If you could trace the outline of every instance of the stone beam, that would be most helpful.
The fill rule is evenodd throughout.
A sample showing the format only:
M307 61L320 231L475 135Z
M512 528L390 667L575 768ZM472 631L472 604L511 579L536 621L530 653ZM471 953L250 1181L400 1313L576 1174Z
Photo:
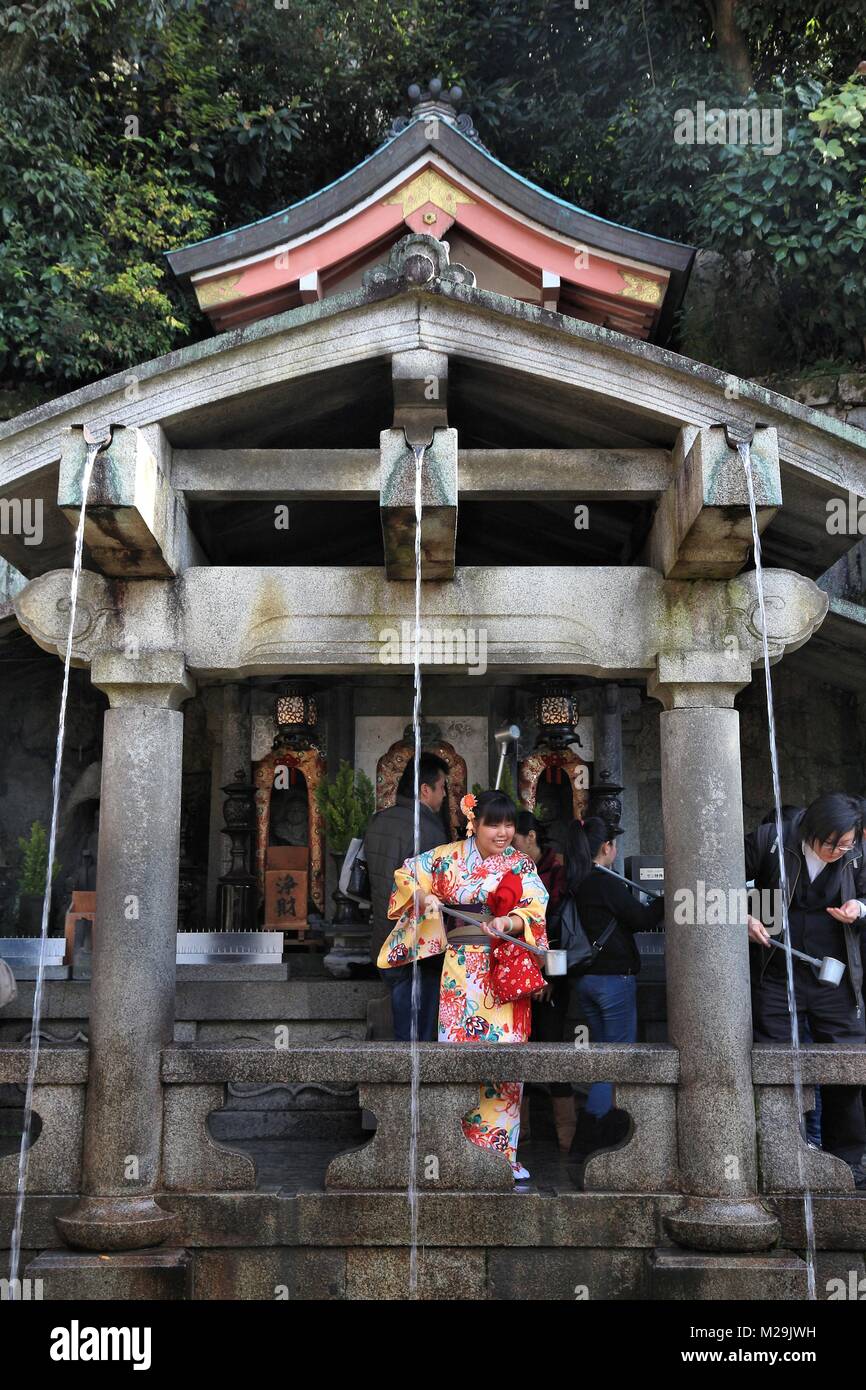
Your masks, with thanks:
M670 664L678 653L705 654L711 664L743 657L752 668L762 661L755 573L749 572L728 581L667 581L654 569L638 567L554 567L542 569L458 568L453 582L423 584L421 666L482 674L493 669L644 679L655 670L661 653ZM288 671L368 672L381 664L393 670L411 671L415 585L388 581L380 568L282 569L203 567L187 569L177 580L124 583L87 571L82 573L72 654L75 665L90 664L100 653L184 652L188 671L202 678L284 673ZM781 569L764 572L771 660L807 642L826 614L828 598L811 580ZM35 579L14 599L18 621L40 646L59 655L66 647L70 572L64 569ZM728 666L700 677L691 667L686 684L723 683Z
M172 487L188 501L270 499L371 501L380 498L380 452L375 449L237 449L174 450L170 478Z
M662 449L565 449L521 448L458 450L460 496L477 500L514 500L590 498L634 501L653 500L664 495L674 476L672 452ZM336 500L367 501L379 498L380 453L372 449L207 449L174 449L170 480L172 487L189 501L228 500Z
M676 579L727 578L737 574L747 561L753 540L746 478L743 462L735 448L729 446L722 425L703 429L687 428L681 432L674 452L675 476L660 501L646 547L645 559L667 577ZM757 429L750 449L759 532L765 529L782 503L777 433L773 428Z
M621 449L592 448L582 449L554 449L516 448L460 450L460 495L475 500L537 500L586 499L639 501L659 499L665 492L675 475L671 451L653 448Z
M430 446L425 450L421 467L421 571L423 580L453 579L455 565L458 488L457 473L457 434L455 430L435 428ZM415 580L415 529L416 459L402 428L381 432L380 502L385 556L385 573L388 580Z
M156 425L143 428L115 427L111 445L96 457L90 484L84 538L93 560L106 574L136 577L169 577L181 573L187 566L205 563L205 557L191 531L184 501L170 485L171 451L162 428ZM86 447L81 426L70 427L62 448L57 503L73 527L78 525Z

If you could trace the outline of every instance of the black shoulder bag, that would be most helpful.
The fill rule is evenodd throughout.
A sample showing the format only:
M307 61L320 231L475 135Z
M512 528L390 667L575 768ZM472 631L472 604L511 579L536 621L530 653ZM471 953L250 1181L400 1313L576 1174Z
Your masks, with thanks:
M560 947L566 951L568 975L581 975L588 972L594 964L617 924L617 918L613 917L595 942L591 941L584 928L573 896L569 894L563 901L556 918Z

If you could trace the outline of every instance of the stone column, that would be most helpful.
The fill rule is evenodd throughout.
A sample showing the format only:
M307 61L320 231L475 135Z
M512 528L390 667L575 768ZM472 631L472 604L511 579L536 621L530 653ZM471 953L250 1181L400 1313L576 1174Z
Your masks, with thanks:
M105 713L90 1022L90 1057L86 1107L82 1189L79 1204L56 1222L63 1237L71 1246L100 1250L126 1250L160 1244L172 1234L177 1220L158 1206L154 1197L160 1182L162 1129L161 1048L172 1040L174 1014L177 893L182 764L183 718L179 705L194 691L180 652L151 653L134 662L119 656L96 656L93 661L92 682L108 695L111 707Z
M745 884L739 720L733 705L735 693L751 680L750 664L747 656L689 652L659 657L657 675L648 682L648 692L665 706L661 719L662 803L665 847L667 1000L670 1039L679 1050L680 1068L677 1109L680 1185L687 1199L680 1210L665 1220L669 1233L680 1244L700 1250L758 1250L770 1248L778 1238L779 1224L757 1201L756 1129L751 1069L751 1014L747 930L728 894ZM717 915L714 905L713 890L723 892L725 908Z

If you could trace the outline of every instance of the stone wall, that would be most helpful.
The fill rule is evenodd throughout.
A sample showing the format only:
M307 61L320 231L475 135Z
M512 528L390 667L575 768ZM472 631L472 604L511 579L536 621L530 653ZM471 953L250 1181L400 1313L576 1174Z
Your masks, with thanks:
M18 839L28 835L33 820L39 820L47 830L50 822L53 773L62 677L62 665L20 633L0 647L0 724L4 751L0 761L0 861L10 865L12 890L0 912L0 934L15 935L14 894L21 857ZM101 752L102 712L107 702L103 695L92 687L87 671L73 669L70 674L66 740L61 786L61 812L78 783L84 787ZM83 799L71 813L60 815L56 856L60 867L55 883L52 931L60 930L65 906L65 885L80 856L91 827L93 802Z
M791 375L756 378L759 384L801 403L820 410L858 428L866 430L866 372L829 372L822 374L816 373L801 377Z
M825 791L843 790L856 795L866 794L866 705L861 697L831 685L807 680L782 662L772 668L783 802L804 805ZM658 855L663 853L659 759L659 717L662 709L654 700L644 699L637 714L627 721L625 733L627 794L624 798L625 853L634 853L628 817L637 811L641 854ZM740 718L744 819L746 830L756 827L773 804L763 672L756 670L751 685L736 698Z

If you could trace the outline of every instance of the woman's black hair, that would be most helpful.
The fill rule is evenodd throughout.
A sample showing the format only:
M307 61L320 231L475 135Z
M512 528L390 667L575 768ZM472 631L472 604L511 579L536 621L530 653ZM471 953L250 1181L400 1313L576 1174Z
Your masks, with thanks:
M510 797L497 790L485 790L478 795L475 811L476 823L492 826L504 823L517 824L517 809Z
M621 827L610 825L600 817L589 817L582 823L576 820L569 824L566 835L564 861L567 889L569 893L574 893L590 872L594 858L604 843L624 833Z
M527 837L530 833L535 832L537 841L540 845L542 839L543 833L542 825L531 811L524 810L518 811L516 822L516 833Z
M830 793L819 797L808 806L804 814L801 825L802 840L810 846L813 842L836 844L841 837L853 829L855 833L855 845L863 833L863 809L861 799L841 793Z

